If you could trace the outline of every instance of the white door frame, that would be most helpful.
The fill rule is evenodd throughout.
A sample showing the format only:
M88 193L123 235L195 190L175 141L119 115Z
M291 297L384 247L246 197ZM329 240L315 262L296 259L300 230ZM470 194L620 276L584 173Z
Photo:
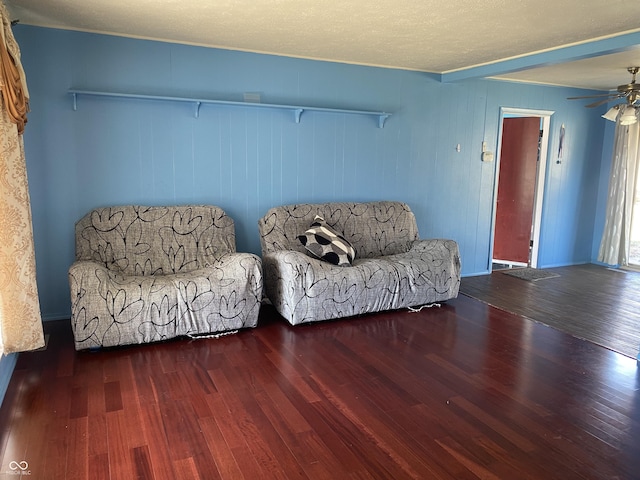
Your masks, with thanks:
M552 111L506 107L501 107L500 110L497 153L496 158L496 167L494 183L494 191L493 210L491 234L491 252L489 260L489 270L492 271L493 249L495 233L496 216L498 196L498 188L500 168L503 126L503 121L506 116L525 117L537 117L541 118L543 134L540 143L539 161L537 170L536 187L534 205L534 212L532 222L532 233L533 245L531 255L531 268L537 268L538 260L541 227L542 209L545 186L545 178L548 161L548 150L549 144L550 122L551 116L556 112Z

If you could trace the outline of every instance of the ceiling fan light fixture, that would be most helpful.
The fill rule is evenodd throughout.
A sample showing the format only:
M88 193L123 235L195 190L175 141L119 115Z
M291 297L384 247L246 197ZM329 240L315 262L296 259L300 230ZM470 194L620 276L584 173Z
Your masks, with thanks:
M638 122L637 113L637 109L632 106L627 106L624 110L620 116L619 121L620 125L630 125Z
M603 118L610 121L615 122L618 116L620 109L620 105L618 104L619 105L615 105L608 110L602 117Z

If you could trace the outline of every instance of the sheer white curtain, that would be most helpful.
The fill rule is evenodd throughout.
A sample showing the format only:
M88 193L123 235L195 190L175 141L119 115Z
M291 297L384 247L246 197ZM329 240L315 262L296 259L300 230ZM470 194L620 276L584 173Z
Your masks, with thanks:
M640 160L640 122L629 125L621 125L618 120L616 126L614 147L609 185L605 225L598 256L598 260L607 264L624 266L628 265L629 257L632 211L634 199L634 193ZM637 117L639 109L635 109Z

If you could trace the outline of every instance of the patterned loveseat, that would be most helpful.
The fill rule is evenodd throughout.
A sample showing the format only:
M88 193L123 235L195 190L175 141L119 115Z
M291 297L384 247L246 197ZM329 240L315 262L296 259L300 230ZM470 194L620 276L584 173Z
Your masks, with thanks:
M209 334L256 326L262 295L261 258L249 253L236 253L234 221L216 206L187 206L166 207L124 206L95 209L78 221L75 227L76 260L69 269L69 276L72 310L71 322L77 350L157 341L185 335Z
M259 221L265 289L265 293L278 312L293 325L303 323L422 305L449 300L457 296L460 282L460 262L458 246L455 241L441 239L419 240L415 216L405 203L382 201L366 203L299 204L272 208ZM317 217L324 219L326 224L350 243L355 248L355 259L350 266L339 266L311 255L298 237L304 234Z

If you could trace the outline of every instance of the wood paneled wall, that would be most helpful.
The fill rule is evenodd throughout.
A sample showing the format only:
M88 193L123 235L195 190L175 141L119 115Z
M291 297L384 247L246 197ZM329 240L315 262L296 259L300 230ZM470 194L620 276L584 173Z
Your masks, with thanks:
M389 199L407 201L416 214L421 237L451 237L460 243L464 276L488 271L495 173L495 163L481 163L482 141L496 151L501 106L553 110L550 152L557 152L558 130L563 122L567 130L562 163L548 158L546 202L544 207L540 267L589 262L597 213L604 123L597 112L565 98L585 91L482 80L443 84L427 73L377 68L289 58L19 25L15 28L31 92L31 112L25 138L36 242L38 276L43 314L48 319L68 317L69 304L66 272L74 257L73 222L96 206L134 203L143 204L210 203L223 207L236 221L238 249L259 253L257 221L272 205L300 202ZM178 103L79 97L77 111L73 111L69 88L208 98L242 101L244 93L260 93L262 102L390 111L392 115L381 130L375 118L352 115L305 112L297 125L288 112L250 108L203 106L197 119L190 105Z

